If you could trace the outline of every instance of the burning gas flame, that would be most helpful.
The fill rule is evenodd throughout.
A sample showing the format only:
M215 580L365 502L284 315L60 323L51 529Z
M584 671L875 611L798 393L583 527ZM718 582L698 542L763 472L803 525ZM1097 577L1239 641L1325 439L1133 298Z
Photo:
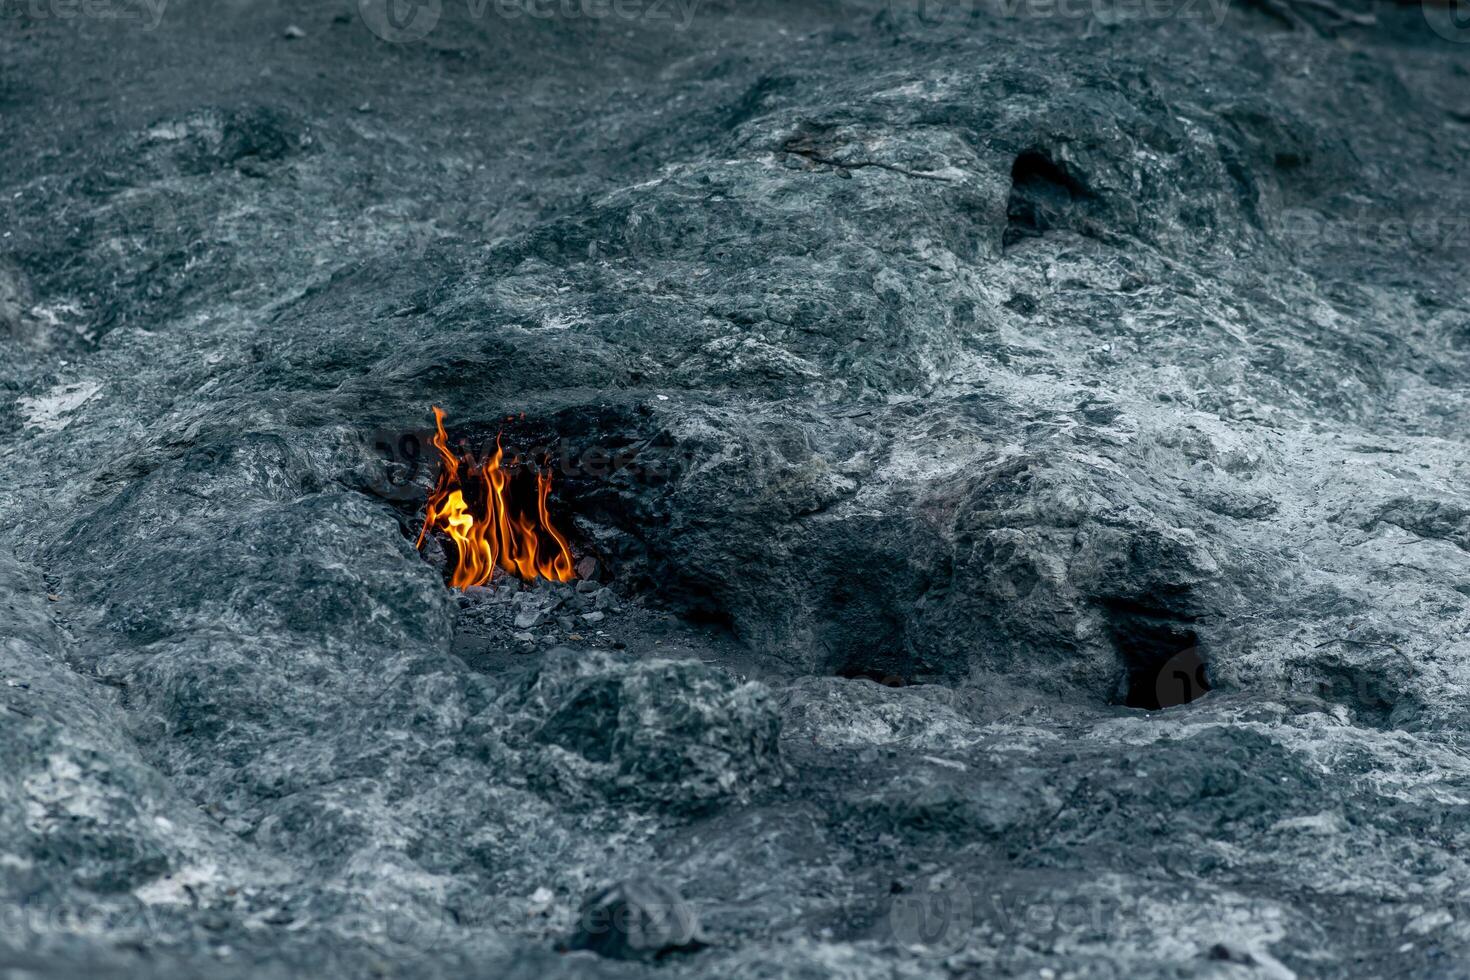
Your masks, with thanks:
M454 565L449 584L461 588L489 583L497 568L529 581L539 577L564 582L574 579L573 562L568 542L550 519L546 502L552 485L550 472L536 468L535 514L511 508L511 471L503 466L504 453L498 435L494 453L478 463L472 454L461 457L451 451L444 425L444 412L435 405L436 433L432 442L443 462L436 483L429 496L424 524L415 546L421 549L431 530L440 533L452 543ZM511 461L512 468L521 466L518 456Z

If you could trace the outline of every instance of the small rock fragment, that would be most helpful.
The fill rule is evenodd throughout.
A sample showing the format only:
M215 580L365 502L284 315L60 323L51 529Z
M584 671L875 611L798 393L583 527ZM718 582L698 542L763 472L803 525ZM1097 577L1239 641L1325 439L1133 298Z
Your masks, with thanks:
M300 27L294 24L286 27L283 35L288 39L301 39L306 37L306 32Z
M618 607L618 602L616 594L609 588L602 588L593 595L594 609L601 611L616 611Z
M605 618L605 613L600 611L595 611L581 615L582 619L587 622L592 624L601 623Z
M555 895L548 887L540 886L529 896L528 913L532 915L543 915L550 909Z
M1231 944L1220 942L1212 946L1206 953L1206 957L1211 960L1235 964L1252 968L1254 973L1268 980L1295 980L1296 974L1287 968L1271 955L1261 950L1248 949Z
M1454 922L1454 916L1445 909L1436 909L1419 915L1409 921L1405 927L1405 932L1420 935L1426 935Z
M544 621L547 615L544 609L533 606L523 606L517 613L514 622L516 627L523 630L537 627Z
M575 588L577 593L586 594L590 594L599 591L602 587L598 581L584 578L578 581Z

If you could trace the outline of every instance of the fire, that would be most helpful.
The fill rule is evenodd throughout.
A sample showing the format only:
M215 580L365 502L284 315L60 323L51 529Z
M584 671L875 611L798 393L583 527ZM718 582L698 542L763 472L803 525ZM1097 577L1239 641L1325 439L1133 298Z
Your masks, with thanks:
M443 462L436 483L429 495L425 520L416 544L421 549L431 530L441 533L452 545L454 565L449 583L458 588L488 584L497 568L529 581L539 577L564 582L574 579L573 562L568 542L551 520L547 507L552 475L537 467L534 513L528 505L512 507L512 499L520 495L512 493L511 474L522 465L517 455L508 467L503 465L504 453L497 435L495 452L477 463L472 453L461 457L450 450L444 424L444 411L433 407L437 430L432 442Z

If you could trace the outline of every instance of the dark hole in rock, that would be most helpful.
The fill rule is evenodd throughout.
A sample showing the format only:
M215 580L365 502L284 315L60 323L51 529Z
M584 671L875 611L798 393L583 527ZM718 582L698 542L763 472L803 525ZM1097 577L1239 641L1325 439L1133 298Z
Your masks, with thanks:
M1007 248L1028 237L1036 237L1049 230L1071 226L1076 203L1093 197L1085 185L1044 152L1032 149L1018 155L1011 169L1012 185L1007 207L1007 225L1001 244Z
M1028 294L1019 292L1012 295L1003 305L1013 311L1024 316L1031 316L1038 310L1038 304L1035 298Z
M657 414L642 404L601 403L567 408L545 419L544 425L555 448L558 480L566 512L572 516L588 549L595 552L605 571L604 578L618 581L619 587L691 625L735 635L734 618L718 597L716 587L669 553L670 495L692 460L692 449L680 443L661 425Z
M728 611L718 607L708 595L690 592L686 595L666 597L680 605L685 619L694 625L711 626L732 633L736 632L733 618Z
M1158 710L1190 703L1211 690L1207 660L1199 646L1198 635L1191 625L1193 617L1133 600L1112 598L1101 601L1108 618L1114 644L1123 666L1116 699L1127 707L1148 710Z

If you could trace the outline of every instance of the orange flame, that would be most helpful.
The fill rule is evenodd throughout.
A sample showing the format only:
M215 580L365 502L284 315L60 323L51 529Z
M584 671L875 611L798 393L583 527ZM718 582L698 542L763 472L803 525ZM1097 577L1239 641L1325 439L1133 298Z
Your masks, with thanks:
M442 460L441 470L428 499L424 524L415 546L421 548L431 529L444 535L452 542L455 562L449 583L458 589L489 583L497 567L528 581L540 577L566 583L575 577L569 543L551 521L546 503L551 486L551 473L536 469L536 514L512 512L510 472L502 465L504 453L497 435L495 453L477 465L473 457L458 458L449 448L442 409L433 407L437 429L432 441ZM461 480L461 466L467 467L469 480ZM516 468L521 462L516 456L511 465ZM550 547L544 545L543 538L550 538Z

